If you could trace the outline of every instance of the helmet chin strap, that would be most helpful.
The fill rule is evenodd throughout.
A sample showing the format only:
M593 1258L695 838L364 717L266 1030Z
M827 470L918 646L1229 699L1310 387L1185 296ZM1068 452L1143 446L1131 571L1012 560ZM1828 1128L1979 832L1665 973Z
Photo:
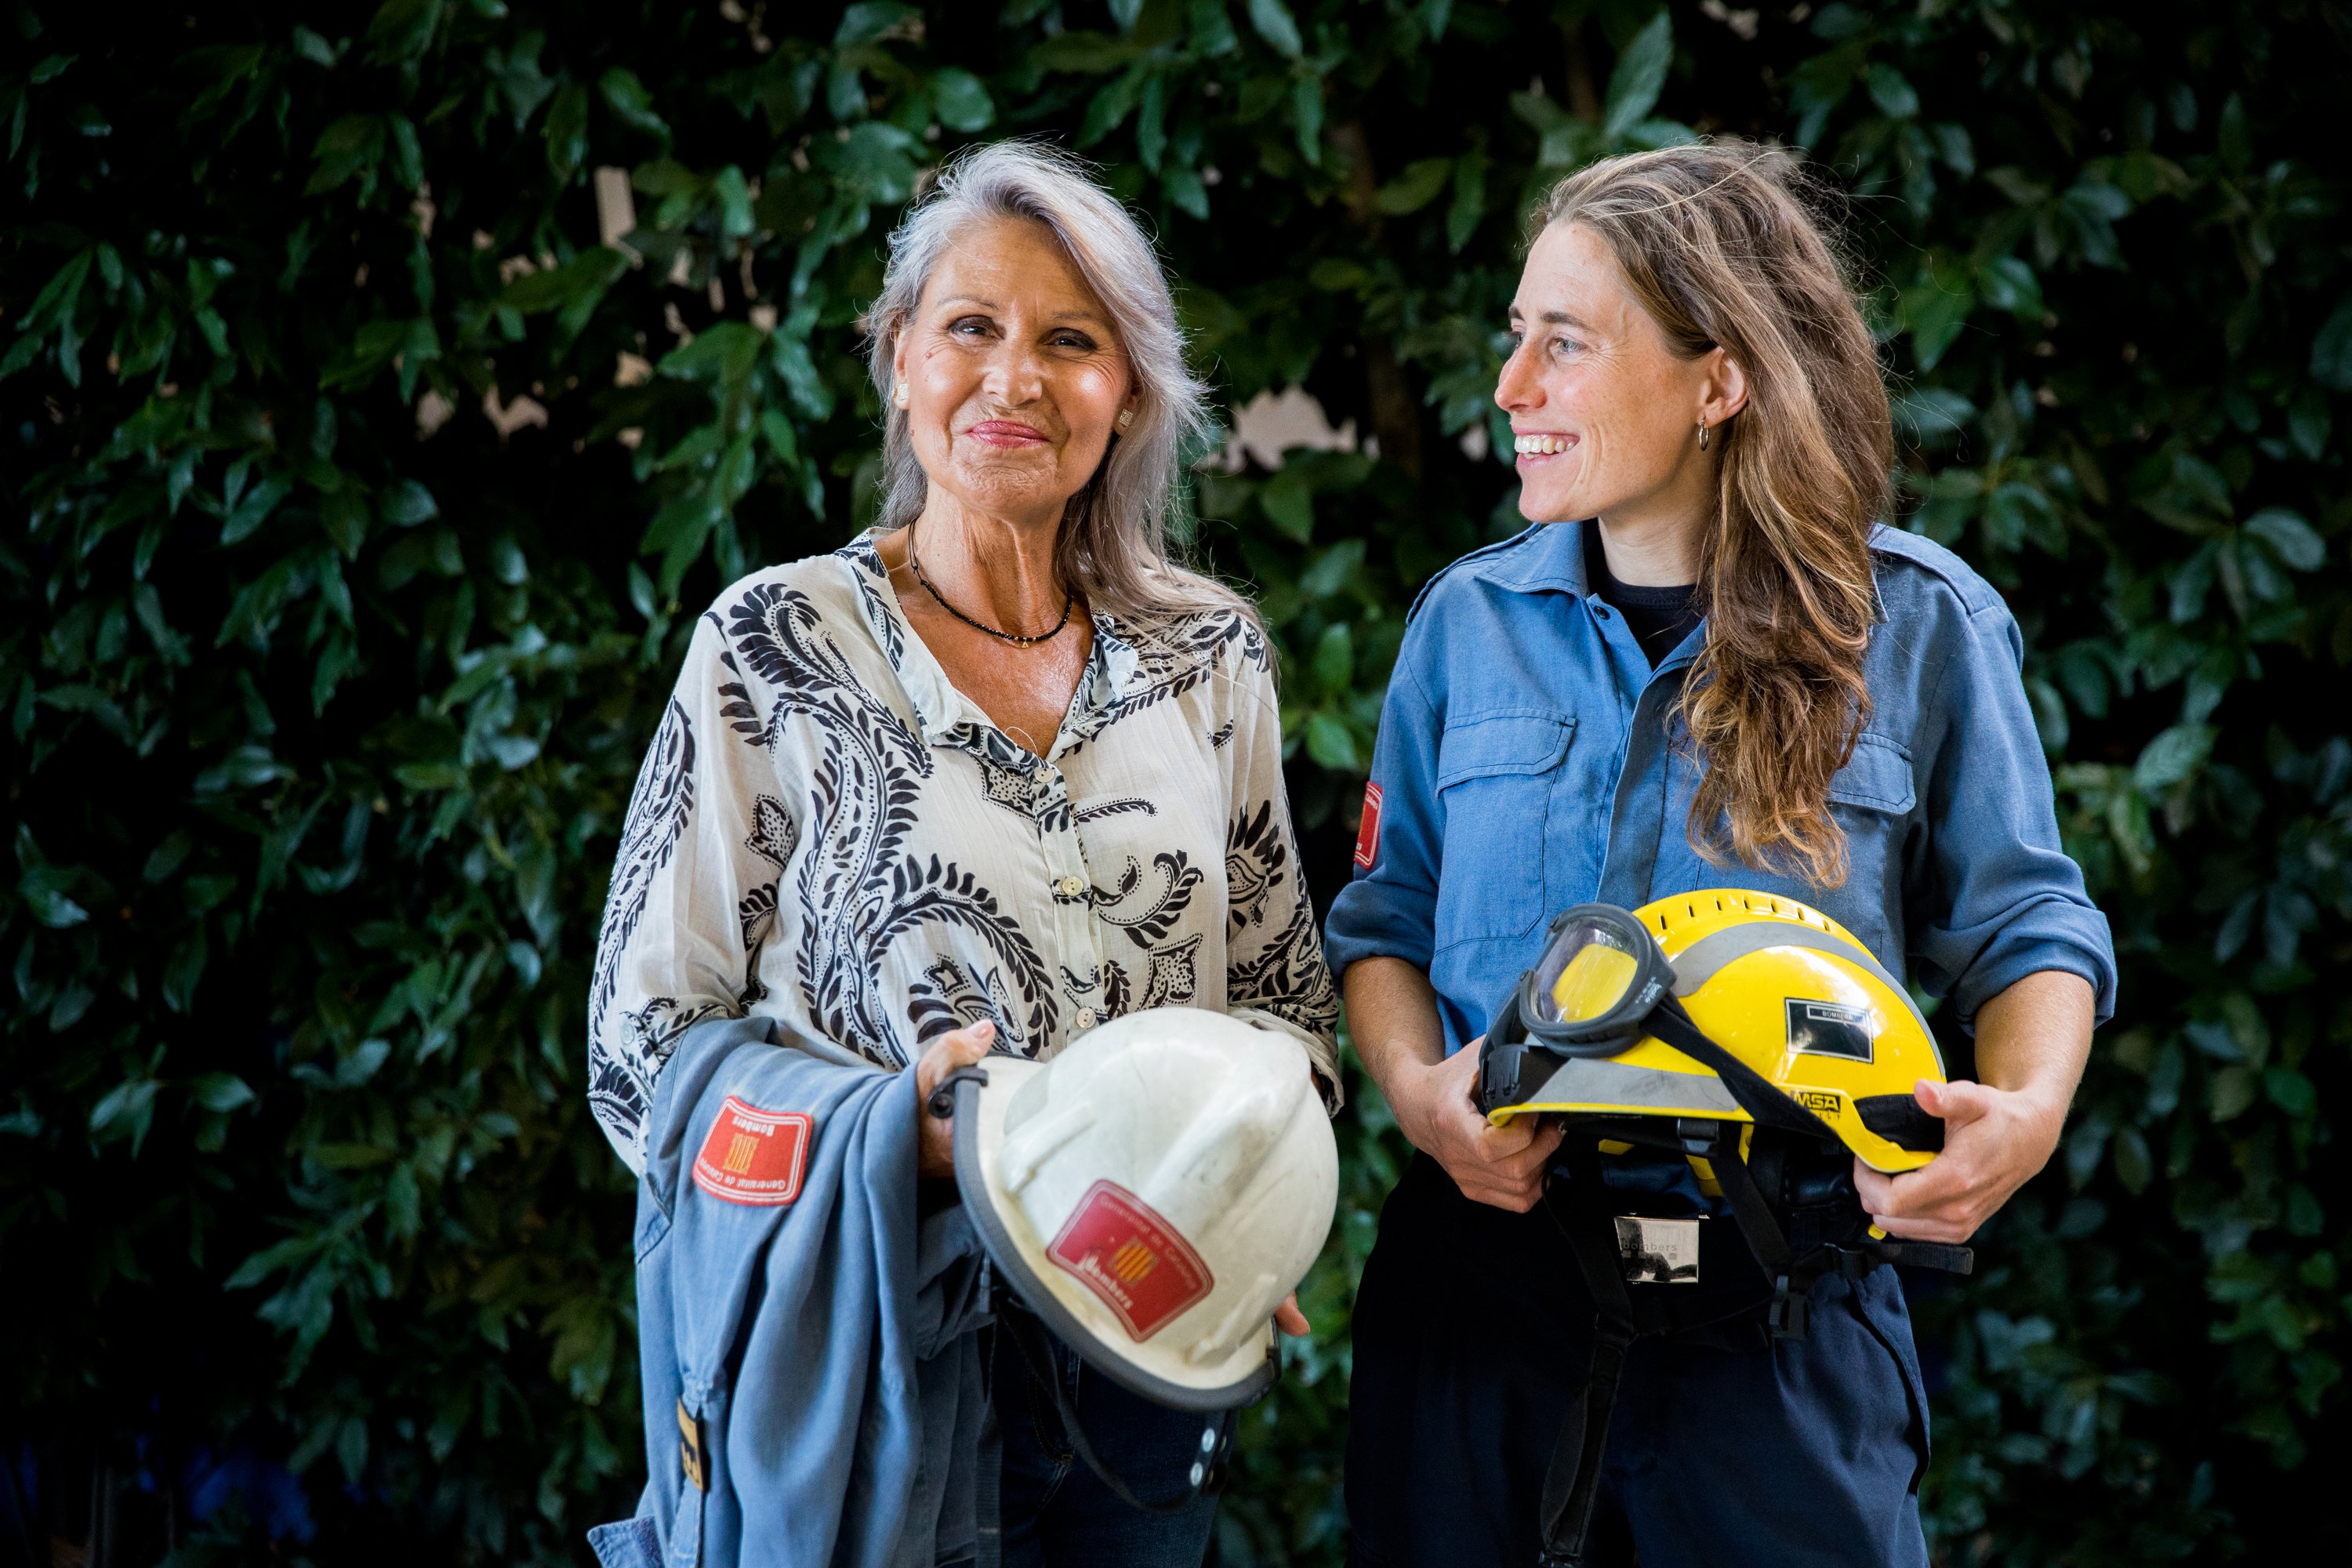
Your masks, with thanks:
M1204 1417L1200 1450L1189 1472L1187 1486L1167 1498L1149 1500L1139 1497L1094 1448L1062 1379L1053 1363L1045 1330L1006 1289L999 1292L995 1310L997 1328L1011 1337L1034 1384L1047 1390L1072 1449L1113 1495L1129 1506L1149 1514L1170 1515L1189 1509L1202 1493L1222 1489L1234 1411L1221 1411Z

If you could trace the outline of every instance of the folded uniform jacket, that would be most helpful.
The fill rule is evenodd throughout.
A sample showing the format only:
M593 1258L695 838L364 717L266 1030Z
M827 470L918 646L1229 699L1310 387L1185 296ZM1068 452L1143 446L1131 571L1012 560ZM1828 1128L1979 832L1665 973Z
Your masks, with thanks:
M604 1568L925 1568L975 1557L984 1500L978 1469L986 1398L979 1330L987 1323L988 1266L960 1205L918 1220L915 1075L851 1065L778 1036L771 1019L709 1020L687 1031L656 1084L636 1226L638 1314L649 1479L636 1516L589 1533Z

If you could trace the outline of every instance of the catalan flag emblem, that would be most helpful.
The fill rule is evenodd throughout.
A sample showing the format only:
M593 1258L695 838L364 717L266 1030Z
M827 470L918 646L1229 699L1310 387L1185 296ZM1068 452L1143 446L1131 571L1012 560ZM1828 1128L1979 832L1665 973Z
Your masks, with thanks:
M694 1162L692 1175L697 1187L724 1202L752 1206L780 1206L793 1202L800 1193L814 1122L807 1113L761 1110L732 1095L727 1097Z
M1136 1194L1106 1179L1089 1188L1049 1247L1046 1256L1100 1300L1138 1343L1144 1341L1212 1293L1214 1280L1204 1261L1178 1230Z

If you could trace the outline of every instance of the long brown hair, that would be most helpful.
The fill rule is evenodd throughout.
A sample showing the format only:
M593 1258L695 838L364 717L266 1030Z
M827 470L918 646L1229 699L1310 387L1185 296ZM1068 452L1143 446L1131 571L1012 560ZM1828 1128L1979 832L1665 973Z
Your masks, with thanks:
M1720 345L1747 374L1747 405L1710 436L1722 443L1717 514L1700 548L1699 597L1709 621L1706 647L1688 674L1679 708L1691 742L1706 763L1686 832L1706 858L1799 873L1818 888L1842 885L1848 870L1844 837L1827 808L1832 775L1847 763L1870 709L1863 662L1877 608L1868 533L1889 500L1893 447L1889 407L1874 346L1818 209L1822 199L1790 155L1753 142L1721 140L1603 160L1561 181L1544 205L1541 224L1578 223L1606 240L1640 300L1678 353L1694 359Z

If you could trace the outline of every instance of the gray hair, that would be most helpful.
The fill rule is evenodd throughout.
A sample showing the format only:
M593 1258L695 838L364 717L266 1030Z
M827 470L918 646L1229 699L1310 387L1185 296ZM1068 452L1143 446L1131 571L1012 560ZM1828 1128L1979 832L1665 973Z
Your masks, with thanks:
M1202 611L1236 611L1256 619L1237 595L1171 557L1167 533L1182 514L1187 458L1206 448L1216 433L1202 384L1189 370L1169 279L1150 241L1128 209L1090 178L1084 161L1049 143L1016 139L967 149L945 161L933 189L917 200L891 237L882 289L865 315L871 375L886 414L880 526L893 530L917 519L926 501L929 481L914 453L907 413L893 405L896 349L938 261L971 223L1013 216L1045 225L1110 316L1116 337L1141 391L1133 423L1114 440L1098 470L1068 502L1056 546L1056 567L1090 605L1150 626Z

